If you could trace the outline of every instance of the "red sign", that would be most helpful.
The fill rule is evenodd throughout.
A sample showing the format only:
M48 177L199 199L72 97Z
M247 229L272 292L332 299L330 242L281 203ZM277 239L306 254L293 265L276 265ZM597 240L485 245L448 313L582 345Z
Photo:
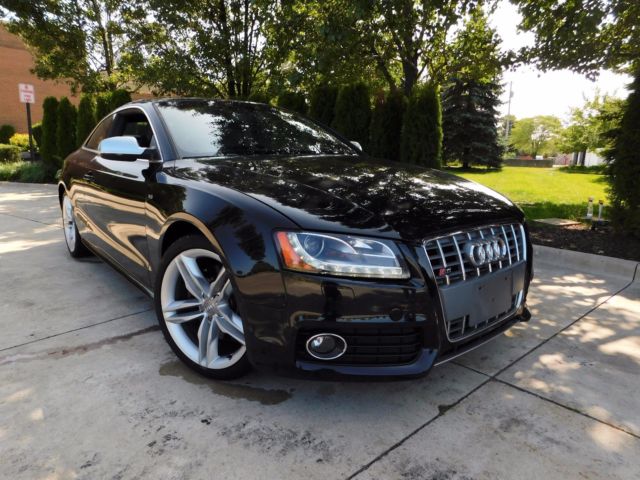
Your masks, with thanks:
M25 103L31 103L31 104L35 103L35 90L33 84L27 84L19 83L19 90L20 102Z

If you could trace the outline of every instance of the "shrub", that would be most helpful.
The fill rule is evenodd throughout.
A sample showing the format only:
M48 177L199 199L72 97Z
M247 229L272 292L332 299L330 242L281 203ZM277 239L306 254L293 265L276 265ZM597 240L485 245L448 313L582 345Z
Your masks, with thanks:
M280 94L277 100L277 104L279 107L288 109L304 115L306 114L307 108L305 96L299 92L286 91Z
M80 146L92 131L96 124L93 97L84 94L81 98L78 108L78 112L76 130L76 146Z
M403 116L406 109L406 96L399 90L389 92L386 96L380 96L376 101L372 116L370 131L369 153L373 156L396 161L400 161L401 137Z
M60 101L58 106L57 115L56 143L57 149L57 164L60 165L63 160L72 152L76 149L76 126L77 114L76 109L70 102L67 97L63 97Z
M369 127L371 119L371 108L368 87L363 83L357 83L340 88L337 96L332 126L349 140L355 141L359 142L363 149L367 149L369 137Z
M96 99L95 114L96 123L100 121L105 117L111 112L110 101L110 94L106 93L102 93L97 95Z
M21 160L20 154L21 150L19 146L4 144L0 144L0 163L15 162Z
M51 169L47 165L42 162L27 162L19 160L21 161L13 161L9 163L0 163L0 181L10 181L34 183L48 183L54 180Z
M57 118L58 100L54 97L48 97L44 99L43 106L42 135L42 141L39 148L41 157L45 163L52 165L56 162L55 158L57 154L56 142Z
M3 124L5 125L0 126L0 144L7 144L12 136L15 134L15 128L11 125L7 124Z
M9 144L19 147L21 152L25 152L29 151L29 135L27 134L16 133L9 139Z
M32 126L32 135L37 148L38 149L39 149L42 143L42 124L43 123L39 122L33 125Z
M110 111L111 111L123 105L132 101L131 96L129 92L123 89L118 89L111 92L109 100L110 107Z
M430 83L415 87L407 106L403 121L401 144L401 157L404 162L418 164L434 168L441 168L442 139L443 135L439 88Z
M336 87L323 84L314 89L311 95L309 111L309 116L312 118L325 125L331 125L333 120L336 101L338 93L338 88Z
M612 149L608 152L610 180L610 195L612 203L612 220L616 226L623 229L640 238L640 67L635 73L619 129L616 132Z

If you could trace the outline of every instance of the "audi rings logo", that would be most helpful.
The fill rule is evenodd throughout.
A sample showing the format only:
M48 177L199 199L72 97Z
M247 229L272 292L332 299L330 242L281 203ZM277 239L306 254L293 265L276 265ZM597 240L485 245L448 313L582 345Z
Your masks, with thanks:
M465 253L471 264L475 267L483 266L495 261L503 260L507 255L507 246L505 242L502 238L495 236L470 241L465 246Z

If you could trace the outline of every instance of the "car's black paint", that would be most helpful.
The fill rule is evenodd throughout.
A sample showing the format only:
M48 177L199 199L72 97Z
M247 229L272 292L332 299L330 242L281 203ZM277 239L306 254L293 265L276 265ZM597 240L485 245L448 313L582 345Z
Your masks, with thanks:
M80 148L66 159L60 184L60 194L67 191L75 208L80 235L88 245L150 295L154 286L154 277L169 242L183 234L198 232L208 238L230 269L244 326L249 359L255 366L274 369L283 373L303 373L390 376L411 376L426 373L438 359L472 346L451 345L446 338L438 289L421 241L430 237L468 227L503 222L525 222L522 212L504 197L484 187L448 174L413 166L375 160L359 155L284 157L238 157L194 159L180 159L153 102L137 102L121 108L142 109L152 125L162 162L105 160L94 150ZM399 281L363 280L319 276L282 270L273 235L275 229L299 229L379 237L396 240L411 270L411 279ZM420 325L424 353L409 365L374 367L320 365L295 359L296 334L301 327L320 324L330 326L338 322L364 322ZM529 248L525 292L532 276L530 242ZM527 313L524 306L506 323L511 323ZM506 322L492 328L501 332Z

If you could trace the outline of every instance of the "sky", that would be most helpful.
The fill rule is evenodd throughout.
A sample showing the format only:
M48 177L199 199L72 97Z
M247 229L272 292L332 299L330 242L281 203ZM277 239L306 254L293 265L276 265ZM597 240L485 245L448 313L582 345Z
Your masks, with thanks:
M524 66L512 71L506 71L503 75L505 90L502 96L503 104L499 110L502 115L507 113L510 81L512 85L513 93L510 112L518 118L522 118L540 115L554 115L565 121L569 118L571 107L579 107L584 104L584 97L593 98L596 92L622 97L626 97L627 93L626 85L632 80L629 76L603 71L595 82L581 75L565 70L542 72L531 66ZM532 43L534 35L516 31L520 16L516 8L506 0L502 0L491 18L491 23L500 36L505 47L516 49Z

